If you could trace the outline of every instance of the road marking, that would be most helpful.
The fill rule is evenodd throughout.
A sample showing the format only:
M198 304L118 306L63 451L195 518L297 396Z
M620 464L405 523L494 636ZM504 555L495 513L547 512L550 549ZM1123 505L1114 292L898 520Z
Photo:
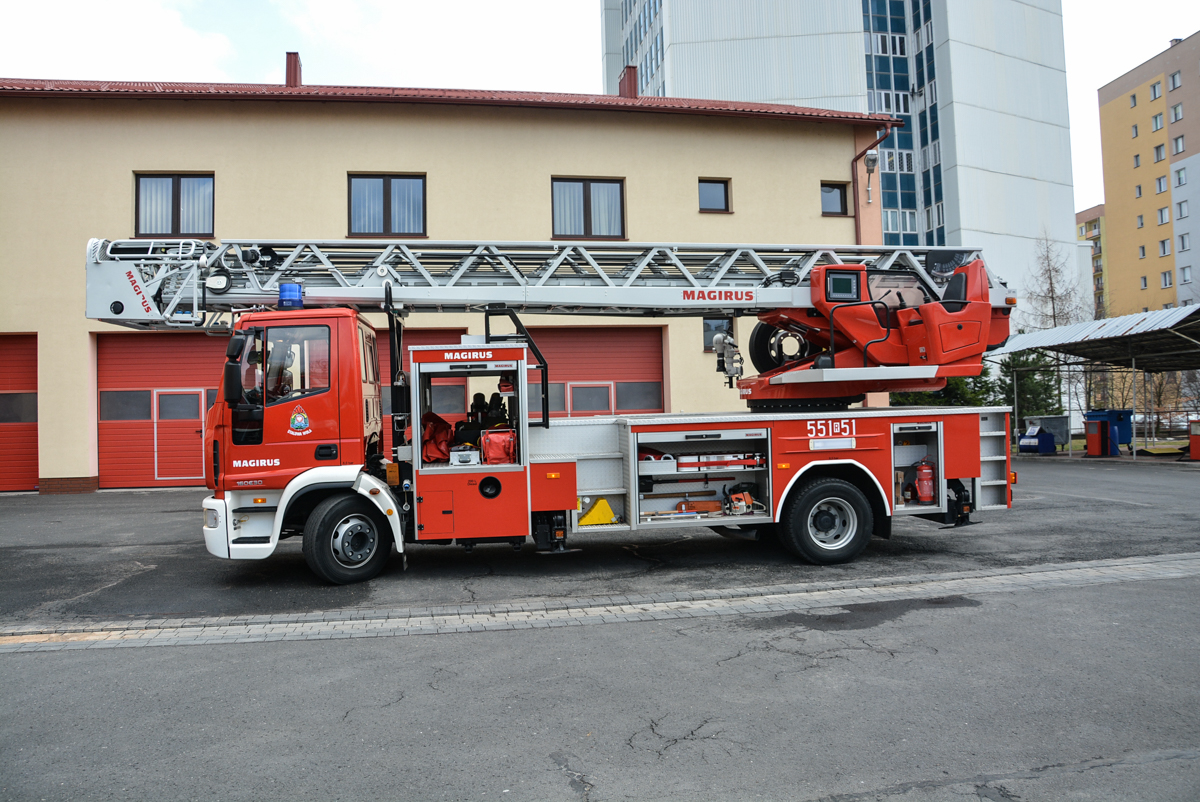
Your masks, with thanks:
M1100 505L1108 503L1117 503L1145 507L1156 507L1160 505L1112 497L1102 498L1094 495L1090 496L1047 490L1043 488L1039 488L1039 492L1055 495L1091 501Z
M87 625L27 625L0 629L0 653L125 647L198 645L401 636L529 629L809 610L855 603L1062 588L1136 581L1200 576L1200 553L1182 554L885 578L853 582L795 585L580 599L556 604L546 602L479 604L418 609L333 611L324 613L104 622Z

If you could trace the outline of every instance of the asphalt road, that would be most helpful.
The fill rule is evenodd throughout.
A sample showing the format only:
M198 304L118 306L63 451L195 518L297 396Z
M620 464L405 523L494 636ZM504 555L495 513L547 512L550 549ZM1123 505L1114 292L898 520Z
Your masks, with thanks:
M917 800L1200 799L1200 576L835 605L805 611L431 636L0 654L0 799L769 799ZM1200 552L1200 473L1193 467L1021 462L1015 508L968 529L946 530L907 520L848 567L818 568L797 563L773 545L731 542L696 529L630 544L579 539L582 553L553 558L505 548L414 547L407 573L397 563L368 585L332 588L315 581L291 543L265 563L232 565L208 556L199 540L198 492L101 493L86 497L0 496L0 622L7 626L160 616L219 616L542 600L892 577Z
M1200 463L1153 466L1018 461L1019 480L1012 511L979 515L980 525L948 530L925 520L897 519L891 540L875 539L858 561L843 566L817 567L798 562L777 545L727 540L701 528L623 538L577 537L570 543L583 551L565 555L536 554L530 544L519 554L506 545L480 546L468 555L461 547L411 545L407 572L396 555L385 573L370 583L339 587L326 585L308 571L297 538L287 541L266 561L222 561L207 554L200 535L202 491L150 491L52 497L21 495L0 497L0 551L8 568L0 578L0 621L55 619L267 614L350 608L379 608L644 593L664 590L745 586L889 576L1143 555L1200 551Z

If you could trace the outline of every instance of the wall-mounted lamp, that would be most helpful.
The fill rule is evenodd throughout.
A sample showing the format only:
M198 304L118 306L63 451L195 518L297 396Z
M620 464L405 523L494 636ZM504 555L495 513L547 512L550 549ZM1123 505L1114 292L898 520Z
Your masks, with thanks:
M872 203L871 186L871 177L877 167L879 158L877 150L872 149L867 151L864 157L864 163L867 173L867 183L866 187L867 193L867 204Z

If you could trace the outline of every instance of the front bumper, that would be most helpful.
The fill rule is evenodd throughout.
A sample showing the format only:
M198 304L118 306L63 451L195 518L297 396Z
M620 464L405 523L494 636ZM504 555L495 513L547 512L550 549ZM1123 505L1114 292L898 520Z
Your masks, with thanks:
M233 498L218 499L211 496L204 499L202 503L205 517L203 531L207 550L215 556L226 559L264 559L272 554L278 541L275 525L275 511L253 512L240 511L235 513L230 504Z

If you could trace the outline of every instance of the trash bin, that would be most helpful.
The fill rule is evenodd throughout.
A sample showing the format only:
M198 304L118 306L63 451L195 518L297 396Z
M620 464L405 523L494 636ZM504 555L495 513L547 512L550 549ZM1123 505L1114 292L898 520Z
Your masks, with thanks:
M1043 430L1039 425L1032 425L1027 430L1018 440L1018 448L1020 453L1054 454L1056 450L1055 437L1053 433Z
M1053 445L1063 449L1070 441L1070 420L1068 415L1045 415L1043 416L1032 416L1024 418L1027 429L1036 425L1041 432L1048 433L1053 437Z
M1085 419L1086 441L1086 457L1092 457L1115 456L1115 446L1110 435L1111 427L1106 418L1100 419Z
M1088 444L1088 456L1119 456L1119 445L1132 445L1132 410L1090 410L1085 413L1085 422L1094 422L1107 424L1107 432L1104 436L1108 442L1102 447L1098 445L1096 453L1092 453L1092 426L1087 428L1089 435ZM1097 426L1097 437L1100 432Z
M1189 453L1191 461L1200 461L1200 421L1191 421L1189 425Z

